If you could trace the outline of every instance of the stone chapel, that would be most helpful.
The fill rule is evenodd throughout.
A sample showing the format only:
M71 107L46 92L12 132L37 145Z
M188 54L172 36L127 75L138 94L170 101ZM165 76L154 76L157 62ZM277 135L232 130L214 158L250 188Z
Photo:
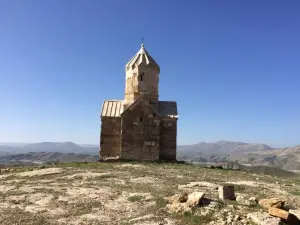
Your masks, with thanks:
M177 120L178 118L177 105L175 101L159 101L159 91L158 91L160 67L145 49L144 44L142 44L140 49L132 59L125 65L125 93L124 100L105 100L102 106L101 117L101 124L100 147L99 159L104 160L111 158L116 158L128 160L176 160L177 132Z

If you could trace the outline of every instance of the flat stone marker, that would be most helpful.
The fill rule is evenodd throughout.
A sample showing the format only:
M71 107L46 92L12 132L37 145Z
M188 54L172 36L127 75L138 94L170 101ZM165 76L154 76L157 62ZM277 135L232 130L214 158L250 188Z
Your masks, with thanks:
M228 185L224 186L219 186L218 190L219 198L223 200L235 200L234 186L232 185Z

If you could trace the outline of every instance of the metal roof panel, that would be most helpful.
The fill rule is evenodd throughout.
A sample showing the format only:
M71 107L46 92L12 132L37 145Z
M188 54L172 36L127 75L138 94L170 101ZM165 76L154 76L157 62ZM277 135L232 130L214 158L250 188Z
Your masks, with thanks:
M160 101L158 102L159 114L163 117L165 117L178 118L177 103L174 101Z
M123 102L120 100L105 100L103 104L102 109L101 116L104 117L120 117L120 115L123 109Z

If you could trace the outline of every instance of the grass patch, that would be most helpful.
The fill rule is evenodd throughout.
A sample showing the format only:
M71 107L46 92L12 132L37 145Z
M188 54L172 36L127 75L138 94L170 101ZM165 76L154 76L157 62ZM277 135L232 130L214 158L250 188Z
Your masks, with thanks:
M234 190L238 192L242 192L246 190L248 188L250 188L248 186L244 185L234 185Z
M100 180L112 178L117 178L115 175L111 174L104 174L102 175L88 178L87 180L90 181Z
M92 209L95 208L101 208L103 206L100 202L96 201L84 201L80 202L77 202L73 204L68 204L65 206L69 207L69 211L68 216L78 216L92 212Z
M294 190L296 191L292 191L291 194L298 196L300 196L300 190Z
M128 201L133 202L142 201L140 200L144 199L144 197L139 195L132 195L134 196L129 196L127 199Z
M3 211L0 216L1 225L21 224L40 225L49 225L51 224L46 216L43 215L39 213L34 213L36 214L25 212L18 208L11 208Z
M166 200L162 197L157 197L156 200L156 205L158 208L162 208L166 207L167 203L168 203L167 200Z
M198 215L193 212L186 212L181 216L177 216L177 219L180 219L183 223L183 224L187 225L191 225L206 224L211 221L211 215L208 215L204 216Z

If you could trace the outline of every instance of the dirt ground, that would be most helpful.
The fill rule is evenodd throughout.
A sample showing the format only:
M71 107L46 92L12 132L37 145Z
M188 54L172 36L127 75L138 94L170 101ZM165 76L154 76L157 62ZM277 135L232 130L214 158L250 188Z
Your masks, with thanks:
M197 166L176 164L134 163L68 163L48 166L44 168L26 167L0 175L0 224L5 225L18 224L22 225L31 224L37 225L46 224L62 224L85 225L91 224L116 225L157 225L214 224L221 216L227 216L226 212L230 211L233 216L238 216L245 218L241 224L253 224L246 220L246 213L262 209L239 206L235 201L222 203L223 214L213 211L208 214L203 213L203 208L192 214L179 214L167 212L165 197L184 192L203 191L208 198L217 199L217 186L227 184L233 184L237 193L241 193L247 197L265 198L272 197L284 198L286 205L292 208L300 208L300 180L296 178L281 178L235 171L201 168Z

